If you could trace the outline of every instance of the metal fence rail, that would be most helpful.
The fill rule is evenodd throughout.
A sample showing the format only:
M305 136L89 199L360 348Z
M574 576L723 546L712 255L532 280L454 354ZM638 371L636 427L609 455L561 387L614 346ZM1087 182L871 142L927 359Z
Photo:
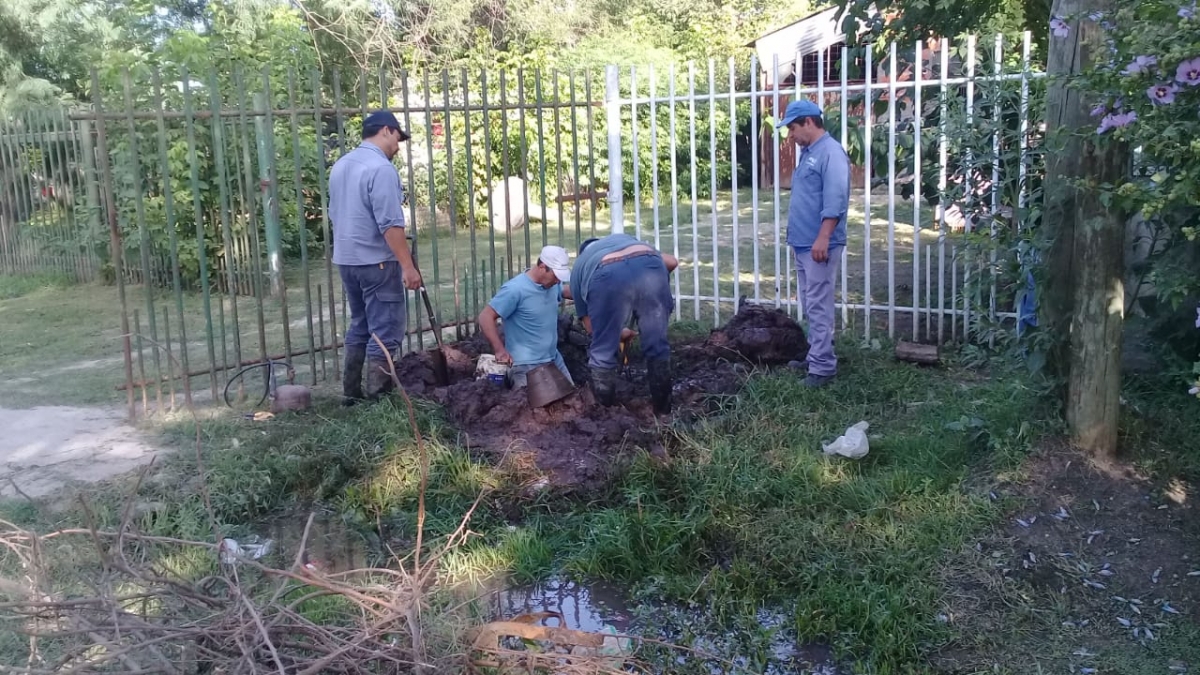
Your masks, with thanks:
M773 113L797 96L809 96L826 108L830 132L845 143L860 170L838 298L843 327L941 341L965 337L982 314L994 321L1011 318L1014 282L1007 222L1019 220L1032 195L1028 179L1037 161L1036 106L1027 35L1020 60L1004 61L999 40L981 60L974 38L953 59L949 42L899 52L893 44L881 65L851 58L849 51L822 53L817 81L766 85L758 61L591 72L504 71L301 73L277 69L236 73L134 72L109 82L94 74L89 108L36 114L0 124L0 274L57 273L116 285L126 346L124 385L131 412L140 393L143 410L218 397L228 376L244 365L270 359L290 361L303 381L315 383L340 377L340 337L348 312L331 259L327 177L334 160L358 144L363 113L380 107L394 111L413 136L396 158L406 195L410 236L442 325L462 336L500 284L532 263L541 247L552 242L574 251L583 239L623 228L682 259L673 280L678 318L721 323L744 300L770 303L803 317L786 239L786 179L796 155L773 134ZM409 300L410 350L429 345L422 304Z

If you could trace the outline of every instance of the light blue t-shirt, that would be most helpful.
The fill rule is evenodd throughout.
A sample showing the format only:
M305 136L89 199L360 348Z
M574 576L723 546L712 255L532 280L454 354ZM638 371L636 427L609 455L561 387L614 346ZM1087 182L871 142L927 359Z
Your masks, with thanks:
M403 207L403 191L397 170L383 152L372 143L365 142L336 161L329 176L329 212L334 238L332 262L339 265L370 265L397 260L382 234L391 227L405 227Z
M820 232L822 219L833 218L839 219L829 241L830 249L846 245L846 232L850 187L850 163L844 148L827 133L811 145L802 150L798 164L793 173L787 225L787 243L798 251L809 251Z
M542 364L554 360L557 354L558 330L557 324L558 308L563 296L560 283L550 288L544 288L522 273L505 282L489 303L503 321L505 348L512 358L515 366Z

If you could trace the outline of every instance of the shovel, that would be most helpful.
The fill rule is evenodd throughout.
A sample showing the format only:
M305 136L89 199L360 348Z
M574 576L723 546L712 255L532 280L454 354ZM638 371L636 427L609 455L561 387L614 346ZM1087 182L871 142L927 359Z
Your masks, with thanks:
M420 289L431 327L434 333L435 340L438 346L436 350L430 352L436 385L440 387L449 385L448 367L443 345L441 328L435 316L426 288L423 284Z
M423 284L419 290L422 296L432 330L434 334L437 349L429 352L436 386L443 387L449 384L448 366L445 354L441 328L435 314L425 286ZM414 266L419 269L415 244L411 249ZM407 238L412 240L411 236Z

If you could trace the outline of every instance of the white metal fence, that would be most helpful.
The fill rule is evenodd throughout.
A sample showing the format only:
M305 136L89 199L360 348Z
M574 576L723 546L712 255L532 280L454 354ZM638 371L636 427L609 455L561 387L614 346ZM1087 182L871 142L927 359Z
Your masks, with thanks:
M984 51L973 36L958 46L947 40L902 51L893 42L880 63L869 49L855 62L853 51L843 45L817 54L816 79L777 86L765 81L756 57L745 71L732 60L720 67L711 60L703 71L689 63L685 71L609 67L605 84L612 230L629 232L680 258L682 264L673 279L678 318L711 319L716 325L733 313L743 300L783 307L803 319L790 250L786 243L788 187L780 160L799 161L781 142L760 142L775 128L772 114L800 96L818 102L826 113L828 131L851 149L862 187L853 191L837 301L843 330L855 327L868 339L877 330L938 342L967 336L975 312L994 320L1015 319L1020 284L1011 269L1016 263L996 238L1006 226L1017 232L1032 195L1028 179L1037 145L1031 130L1042 125L1031 105L1031 87L1045 76L1031 64L1028 32L1015 58L1007 58L1001 36ZM670 163L655 167L648 186L641 156L658 157L665 142ZM773 56L769 73L779 73L781 61L803 62L805 54ZM687 147L677 147L677 125L689 125ZM937 187L933 200L919 198L931 178ZM748 127L749 157L736 139ZM708 140L706 157L698 155L697 137ZM698 176L698 163L707 163L707 177ZM993 246L975 236L981 231L992 237ZM728 148L722 148L717 135L728 136ZM914 196L899 196L906 183ZM767 186L761 184L765 158Z

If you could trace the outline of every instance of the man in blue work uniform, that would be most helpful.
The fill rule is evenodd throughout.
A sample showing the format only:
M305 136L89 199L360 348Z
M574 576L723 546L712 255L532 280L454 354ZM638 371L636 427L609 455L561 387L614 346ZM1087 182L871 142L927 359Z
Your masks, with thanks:
M558 333L557 323L559 306L563 298L572 298L569 289L564 289L562 283L571 281L567 250L557 246L544 246L534 266L504 283L496 294L479 314L477 321L481 331L492 346L497 362L510 365L509 380L514 389L527 386L527 372L540 365L553 362L573 385L573 380L557 347ZM504 333L502 340L496 325L498 319L503 321Z
M598 402L607 406L614 405L619 353L623 330L631 317L637 317L641 338L641 348L647 364L647 378L654 410L659 415L670 413L672 384L667 326L674 304L668 276L678 265L678 260L626 234L612 234L582 242L571 276L572 292L577 314L592 338L589 349L589 366L592 378L592 388Z
M787 226L787 242L794 250L798 280L805 313L808 319L810 348L805 362L793 361L789 365L799 368L807 367L806 386L819 387L829 383L837 374L837 361L833 346L835 303L834 292L846 239L846 228L850 187L850 163L845 149L824 130L821 108L809 100L798 100L789 104L777 128L788 128L788 138L801 147L799 162L793 174Z
M422 286L422 278L414 263L406 241L402 186L396 169L391 161L408 135L391 112L378 111L363 119L362 144L334 162L329 179L329 214L333 229L334 245L332 262L337 265L349 305L350 317L345 336L345 363L343 385L343 403L349 405L364 398L377 399L391 390L394 384L387 373L387 357L370 335L376 333L394 359L398 357L406 330L406 288L416 290ZM364 362L368 363L366 396L363 390L362 373Z

